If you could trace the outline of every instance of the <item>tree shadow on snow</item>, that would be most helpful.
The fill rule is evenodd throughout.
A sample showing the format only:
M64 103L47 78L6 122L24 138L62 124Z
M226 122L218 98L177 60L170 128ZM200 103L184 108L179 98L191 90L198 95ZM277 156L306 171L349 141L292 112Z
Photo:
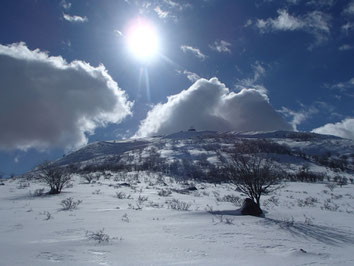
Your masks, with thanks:
M226 215L235 216L239 216L243 215L241 213L241 209L237 209L239 210L223 210L213 211L209 211L207 212L213 215Z
M314 225L297 222L291 221L277 220L269 218L266 218L262 221L267 225L277 225L282 229L286 231L291 233L295 237L297 237L309 239L313 239L326 244L332 245L339 246L343 244L354 244L354 237L352 233L347 231L332 227L318 225Z
M250 215L242 215L241 210L241 208L240 208L236 210L223 210L209 211L207 212L213 215L221 215L238 216L252 216ZM262 210L263 212L264 213L258 216L253 216L251 217L264 218L267 211Z

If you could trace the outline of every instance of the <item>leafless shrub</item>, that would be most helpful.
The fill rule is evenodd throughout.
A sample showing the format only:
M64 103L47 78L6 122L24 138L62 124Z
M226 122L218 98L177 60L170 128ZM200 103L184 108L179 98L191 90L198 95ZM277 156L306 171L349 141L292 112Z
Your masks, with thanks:
M38 179L43 182L47 184L50 188L49 194L58 194L62 191L63 187L71 181L71 173L69 168L64 168L58 167L49 162L46 161L38 166Z
M20 180L19 185L18 183L17 189L24 189L28 187L30 187L30 183L24 180Z
M333 192L333 191L337 186L337 185L333 183L329 183L325 185L327 186L326 187L329 189L330 189L331 192Z
M146 205L147 207L158 208L163 208L164 205L162 204L156 203L158 202L148 201Z
M99 244L104 243L108 243L110 240L110 236L108 234L104 233L104 228L95 232L86 231L86 236L89 240L93 240L98 242Z
M334 179L337 185L339 185L341 187L348 184L348 179L346 177L340 176L335 176Z
M173 200L166 201L166 203L170 209L181 211L189 211L190 207L191 207L191 203L184 202L177 199L171 199Z
M298 206L301 207L306 207L304 206L310 207L314 207L316 203L318 203L319 202L317 198L309 196L310 197L305 198L304 200L300 199L298 199Z
M94 195L98 195L102 194L101 189L97 189L93 191L92 194Z
M294 174L289 174L287 175L290 180L290 181L303 182L308 182L312 183L321 182L324 180L326 175L324 173L320 173L314 172L309 170L309 167L305 165L296 173Z
M215 198L218 200L216 201L223 202L229 202L235 205L236 206L240 206L242 205L242 201L244 201L238 196L237 196L230 194L231 195L226 195L221 198L219 197Z
M97 178L95 174L93 173L86 173L82 175L81 175L87 182L89 185L92 181L96 180L94 181L97 181Z
M46 189L42 188L41 188L34 190L34 192L30 192L30 196L35 197L40 197L44 195L45 194L44 191Z
M137 200L139 205L142 205L146 200L147 202L148 198L147 196L142 196L140 194Z
M304 224L309 225L313 225L313 219L310 218L305 215L304 214L305 221L304 219Z
M163 189L159 191L158 190L158 195L162 197L166 197L172 194L172 191L169 189Z
M332 193L331 197L333 198L331 199L337 200L343 198L343 195L339 194L340 195L336 195Z
M205 208L205 212L206 211L210 213L213 212L213 207L207 204Z
M260 208L260 199L262 194L267 194L281 188L280 181L281 183L282 174L271 160L260 157L253 154L254 155L246 156L233 155L233 164L229 168L229 180L234 184L239 191L245 194L254 201Z
M287 228L289 227L293 227L295 223L294 217L292 216L289 218L285 218L281 219L281 221L279 223L280 226L283 227Z
M126 193L122 192L116 192L116 198L121 199L130 199L132 198L130 194L127 195Z
M131 204L133 203L128 203L128 209L138 210L142 210L143 206L142 205L138 203L135 205Z
M227 217L222 216L224 215L214 215L214 218L213 216L212 220L214 224L222 223L230 225L234 224L233 223L234 219Z
M48 220L53 219L53 217L51 213L47 211L45 211L41 213L40 214L45 216L44 220Z
M339 209L339 205L336 205L338 204L332 202L331 199L326 199L328 200L324 201L323 207L320 208L323 210L334 211L334 212L338 210Z
M69 197L61 201L62 209L62 210L66 211L68 210L73 211L71 210L77 209L78 205L82 203L82 200L73 201L75 200L71 197Z
M122 219L121 220L128 223L130 222L130 220L127 213L125 213L122 217Z

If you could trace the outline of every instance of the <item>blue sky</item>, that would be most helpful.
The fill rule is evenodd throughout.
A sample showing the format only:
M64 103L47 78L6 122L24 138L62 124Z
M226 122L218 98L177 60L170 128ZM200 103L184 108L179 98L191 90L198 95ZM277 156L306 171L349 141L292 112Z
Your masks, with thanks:
M165 134L193 126L201 130L208 129L224 131L273 130L279 129L309 131L354 138L354 67L354 0L292 0L284 1L258 0L254 1L212 0L179 1L175 0L136 1L130 0L21 1L3 0L0 11L0 79L1 85L0 106L0 170L7 175L26 171L45 159L53 160L72 150L92 141ZM138 58L128 48L129 26L135 24L140 18L156 30L160 44L157 53L149 59Z

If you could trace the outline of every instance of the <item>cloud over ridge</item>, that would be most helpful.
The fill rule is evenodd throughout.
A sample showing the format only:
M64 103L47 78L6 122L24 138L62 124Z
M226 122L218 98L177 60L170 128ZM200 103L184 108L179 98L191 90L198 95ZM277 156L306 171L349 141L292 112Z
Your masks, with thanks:
M244 89L237 93L231 91L222 83L216 77L209 80L200 79L194 83L191 87L175 95L169 96L166 103L160 103L154 106L148 113L146 119L142 121L134 137L142 137L160 134L167 134L187 129L193 125L197 130L236 131L249 131L292 130L292 128L283 118L280 114L273 109L266 94L254 89Z
M329 123L325 125L318 128L312 130L312 132L318 133L321 134L326 134L333 135L354 140L354 118L348 118L336 123Z
M37 49L32 51L23 43L15 43L10 45L0 45L0 68L2 72L0 76L0 82L2 87L0 91L0 149L25 149L32 148L43 149L57 147L70 149L87 143L86 133L92 133L96 127L104 126L108 123L118 123L127 116L131 114L130 110L132 105L125 94L107 72L104 66L93 67L84 61L75 61L68 63L60 56L54 57Z

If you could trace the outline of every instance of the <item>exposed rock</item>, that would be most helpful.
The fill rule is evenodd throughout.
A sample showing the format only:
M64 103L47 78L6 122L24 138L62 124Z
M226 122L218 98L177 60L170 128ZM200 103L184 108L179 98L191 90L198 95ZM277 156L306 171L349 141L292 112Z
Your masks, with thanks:
M260 216L263 212L262 211L252 199L248 198L246 198L243 203L241 209L241 214L244 215Z

